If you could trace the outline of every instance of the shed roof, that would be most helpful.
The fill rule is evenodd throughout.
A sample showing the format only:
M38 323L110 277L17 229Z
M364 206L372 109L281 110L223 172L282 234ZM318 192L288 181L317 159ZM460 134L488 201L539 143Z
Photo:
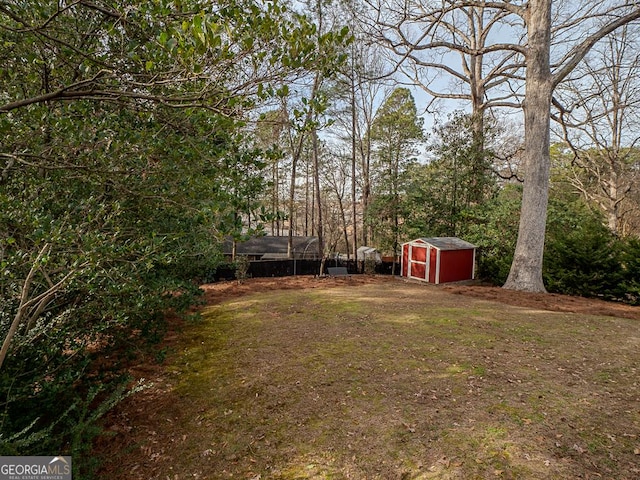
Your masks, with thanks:
M456 237L430 237L428 238L421 238L417 240L419 240L441 250L453 250L472 249L476 248L476 246L468 242Z

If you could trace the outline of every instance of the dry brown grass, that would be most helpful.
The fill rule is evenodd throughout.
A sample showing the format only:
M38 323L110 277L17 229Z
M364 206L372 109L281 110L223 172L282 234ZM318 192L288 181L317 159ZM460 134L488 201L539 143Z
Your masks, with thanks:
M640 333L638 320L581 313L551 312L538 306L516 306L454 293L459 290L389 280L356 278L335 280L306 279L307 289L292 281L292 290L263 289L267 282L248 282L244 286L221 285L207 289L211 305L203 311L203 322L190 325L172 339L173 351L165 368L153 373L154 387L127 401L111 418L113 436L100 447L119 453L106 462L101 478L108 479L413 479L588 479L604 478L620 480L640 478Z

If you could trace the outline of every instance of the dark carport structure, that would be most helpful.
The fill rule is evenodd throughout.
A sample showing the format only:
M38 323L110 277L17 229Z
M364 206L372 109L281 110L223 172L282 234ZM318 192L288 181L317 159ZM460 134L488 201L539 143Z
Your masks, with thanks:
M261 237L253 237L246 241L236 243L236 255L241 255L246 256L251 260L263 260L288 259L288 236L263 236ZM294 236L292 239L292 258L313 260L318 259L318 238L314 236ZM233 244L232 239L227 239L224 246L224 253L228 256L232 256Z

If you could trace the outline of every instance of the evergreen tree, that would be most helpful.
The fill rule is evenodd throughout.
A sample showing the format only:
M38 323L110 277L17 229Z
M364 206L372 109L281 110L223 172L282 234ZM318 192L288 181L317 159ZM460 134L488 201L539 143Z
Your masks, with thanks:
M373 204L368 214L368 220L373 227L376 237L376 243L395 256L399 251L401 221L403 221L401 199L404 192L404 178L410 165L416 162L417 144L425 138L422 126L422 119L418 117L415 102L409 90L405 88L397 88L389 97L378 111L372 125L371 134L375 157L374 170ZM395 273L395 260L392 272Z

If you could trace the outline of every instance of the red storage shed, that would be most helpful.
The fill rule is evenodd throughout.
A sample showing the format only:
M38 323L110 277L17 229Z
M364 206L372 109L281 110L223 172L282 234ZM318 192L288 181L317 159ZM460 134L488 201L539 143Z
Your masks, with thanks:
M408 278L417 279L436 284L474 279L475 273L475 245L455 237L434 237L430 238L421 238L402 244L401 275Z

